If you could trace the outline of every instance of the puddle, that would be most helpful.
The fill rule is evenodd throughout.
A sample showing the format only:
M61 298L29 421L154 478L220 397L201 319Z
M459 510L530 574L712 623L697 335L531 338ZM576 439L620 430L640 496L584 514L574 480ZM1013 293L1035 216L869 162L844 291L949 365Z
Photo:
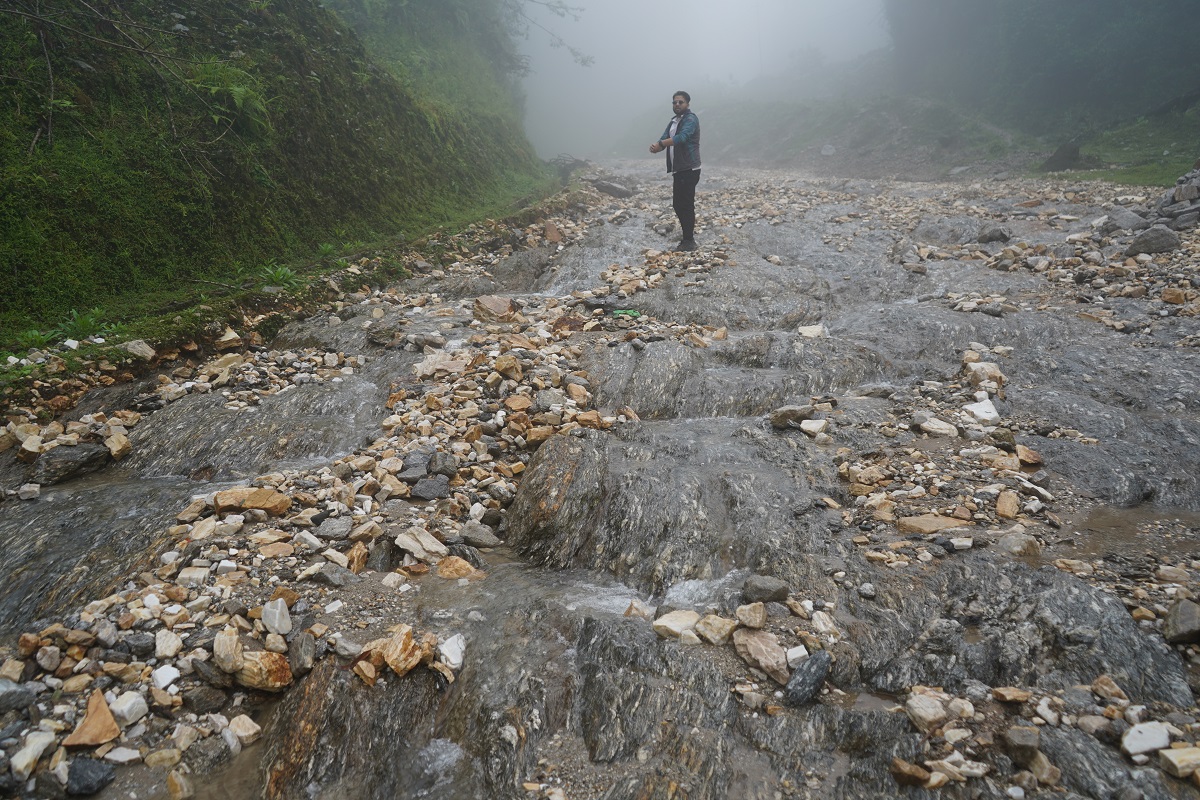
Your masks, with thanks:
M1066 556L1082 560L1089 560L1113 555L1122 556L1144 556L1196 559L1200 556L1200 513L1144 506L1130 508L1103 507L1092 510L1080 519L1064 527L1064 534L1047 555L1052 559Z

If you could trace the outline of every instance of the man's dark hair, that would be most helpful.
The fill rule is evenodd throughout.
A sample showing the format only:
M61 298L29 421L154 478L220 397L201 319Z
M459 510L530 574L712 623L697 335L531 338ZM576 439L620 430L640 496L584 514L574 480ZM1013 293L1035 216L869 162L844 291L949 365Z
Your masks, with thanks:
M671 96L675 97L682 96L689 105L691 99L689 93L681 90L676 92Z

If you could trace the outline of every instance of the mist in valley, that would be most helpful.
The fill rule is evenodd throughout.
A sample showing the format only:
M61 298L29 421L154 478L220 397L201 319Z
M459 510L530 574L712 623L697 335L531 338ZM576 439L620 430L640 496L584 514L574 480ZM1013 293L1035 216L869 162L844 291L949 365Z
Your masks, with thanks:
M781 91L792 101L799 93L824 91L814 77L825 74L831 65L852 61L886 46L888 40L882 0L847 0L835 4L818 0L749 0L739 3L708 0L687 5L646 3L639 0L589 0L577 4L577 19L563 18L531 3L527 9L534 22L521 44L531 71L524 81L527 134L544 159L564 152L579 157L632 157L645 151L633 144L652 141L669 118L671 93L683 89L693 94L692 109L702 116L723 100L752 97L765 101ZM571 47L558 46L538 25L546 27ZM581 65L570 49L591 58L591 65Z

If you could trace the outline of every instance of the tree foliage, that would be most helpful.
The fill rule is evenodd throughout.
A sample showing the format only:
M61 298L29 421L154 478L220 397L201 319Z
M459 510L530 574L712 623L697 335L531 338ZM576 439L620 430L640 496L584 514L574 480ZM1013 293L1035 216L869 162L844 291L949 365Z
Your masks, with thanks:
M1196 3L1190 0L885 0L885 10L893 41L898 80L902 85L992 112L1035 131L1078 128L1148 112L1179 95L1200 87L1200 62L1194 58Z

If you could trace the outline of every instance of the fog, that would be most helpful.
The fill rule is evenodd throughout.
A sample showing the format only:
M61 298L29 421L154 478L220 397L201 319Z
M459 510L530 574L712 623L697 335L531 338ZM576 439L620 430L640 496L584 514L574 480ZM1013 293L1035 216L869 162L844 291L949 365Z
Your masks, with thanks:
M530 16L595 61L591 66L580 66L566 47L553 47L547 35L533 26L522 46L532 69L525 81L527 134L543 158L566 152L579 157L606 155L630 156L633 152L613 152L634 123L661 109L660 119L644 132L646 143L652 142L670 117L670 97L679 88L693 94L692 108L703 117L707 96L763 90L766 77L792 74L820 61L842 62L883 46L888 42L881 0L699 0L689 3L656 3L640 0L566 0L581 9L579 21L560 18L530 3Z

